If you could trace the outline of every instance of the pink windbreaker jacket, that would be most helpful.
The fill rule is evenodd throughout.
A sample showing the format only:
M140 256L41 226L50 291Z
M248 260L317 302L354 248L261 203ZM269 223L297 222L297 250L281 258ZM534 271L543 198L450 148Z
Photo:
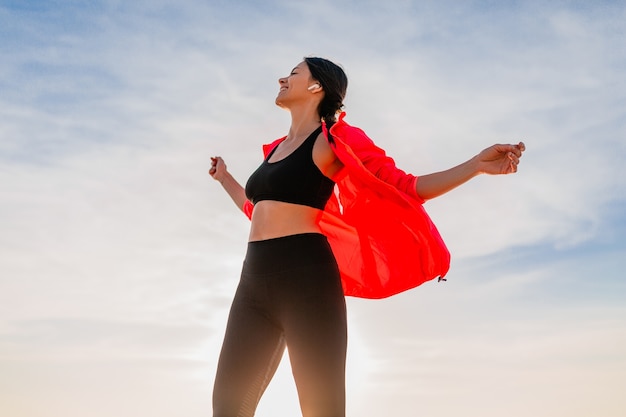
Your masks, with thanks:
M333 139L331 146L344 167L334 179L336 185L334 194L327 203L320 221L321 230L327 237L338 263L345 295L366 298L383 298L408 290L437 277L444 277L450 266L450 255L437 229L422 206L424 200L419 197L416 190L417 176L408 174L396 167L395 162L360 129L349 125L344 120L345 112L329 130ZM263 146L265 156L286 137ZM244 206L244 212L250 219L254 205L248 201ZM325 124L324 133L329 137Z

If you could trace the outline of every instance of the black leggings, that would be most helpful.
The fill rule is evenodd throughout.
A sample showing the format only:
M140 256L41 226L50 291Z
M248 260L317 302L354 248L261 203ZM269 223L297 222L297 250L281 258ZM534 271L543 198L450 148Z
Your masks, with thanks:
M347 338L346 307L336 262L325 236L314 232L249 243L240 282L231 309L218 366L213 395L213 417L253 417L260 398L274 374L287 345L303 417L345 417L345 365Z

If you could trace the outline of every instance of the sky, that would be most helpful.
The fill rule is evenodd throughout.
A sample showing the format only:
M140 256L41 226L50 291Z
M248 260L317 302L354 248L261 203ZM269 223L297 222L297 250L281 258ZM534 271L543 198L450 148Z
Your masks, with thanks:
M261 145L286 134L290 115L274 105L278 81L306 56L323 56L342 65L350 79L345 121L360 127L404 169L418 175L454 167L493 143L526 142L527 149L515 176L482 176L425 205L452 253L448 282L432 282L385 300L348 299L347 417L401 416L618 417L625 413L626 347L626 175L626 3L622 1L296 1L292 0L240 1L0 0L0 415L10 417L158 417L211 415L212 384L227 316L245 252L249 222L208 173L211 156L222 155L234 176L243 184L261 161ZM299 416L297 396L286 356L258 408L257 417Z

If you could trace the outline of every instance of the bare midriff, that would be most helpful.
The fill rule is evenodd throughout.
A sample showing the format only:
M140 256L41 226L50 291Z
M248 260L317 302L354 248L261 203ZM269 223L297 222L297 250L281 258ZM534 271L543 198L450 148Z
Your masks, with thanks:
M257 203L253 212L250 232L249 241L258 241L305 233L321 233L319 225L319 221L322 215L322 210L302 205L269 200L265 200Z

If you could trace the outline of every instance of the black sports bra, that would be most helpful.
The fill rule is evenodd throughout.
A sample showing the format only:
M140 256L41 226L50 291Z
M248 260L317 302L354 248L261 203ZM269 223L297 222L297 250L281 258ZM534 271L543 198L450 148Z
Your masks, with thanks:
M273 163L268 162L275 151L276 147L270 152L261 165L250 177L247 182L245 188L246 197L253 203L265 200L271 200L303 205L323 210L334 189L334 182L323 174L315 164L312 155L313 146L322 129L320 125L302 144L286 157Z

